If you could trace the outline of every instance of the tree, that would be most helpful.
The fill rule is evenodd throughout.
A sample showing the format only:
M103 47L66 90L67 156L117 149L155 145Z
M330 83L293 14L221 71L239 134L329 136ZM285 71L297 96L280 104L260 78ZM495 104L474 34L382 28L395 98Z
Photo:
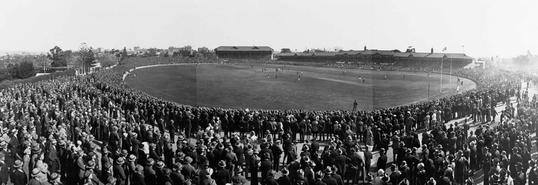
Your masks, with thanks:
M35 75L35 71L32 62L25 61L18 64L9 64L8 67L8 71L11 78L16 78L21 79L31 77Z
M26 61L19 64L18 63L17 76L15 77L22 79L34 76L35 74L35 72L34 67L32 62L31 62Z
M155 48L151 48L147 49L145 54L143 55L149 57L153 56L157 56L157 49Z
M51 60L52 61L51 66L53 67L57 67L66 66L67 64L65 58L65 54L63 50L60 47L56 46L49 50L49 53L47 53L47 58Z
M82 69L83 73L88 73L91 66L91 65L95 63L95 55L92 50L92 47L89 47L86 43L82 43L79 52L79 54L82 65Z
M121 53L121 57L120 61L122 61L128 57L128 53L127 52L126 47L124 47Z

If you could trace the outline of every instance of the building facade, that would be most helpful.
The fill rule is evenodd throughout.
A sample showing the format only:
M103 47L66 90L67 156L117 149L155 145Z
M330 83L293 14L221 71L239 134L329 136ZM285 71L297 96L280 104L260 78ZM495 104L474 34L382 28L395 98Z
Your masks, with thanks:
M215 54L216 54L218 58L225 59L266 59L270 60L273 59L273 49L267 46L221 46L215 49Z

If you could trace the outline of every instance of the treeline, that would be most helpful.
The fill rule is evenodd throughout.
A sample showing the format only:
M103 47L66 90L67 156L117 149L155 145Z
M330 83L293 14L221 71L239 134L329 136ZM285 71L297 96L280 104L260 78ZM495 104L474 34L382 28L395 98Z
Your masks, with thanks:
M8 64L7 68L4 69L0 69L0 81L6 80L17 79L21 79L28 78L34 76L35 76L36 72L34 68L33 63L28 61L24 61L19 63L13 64Z

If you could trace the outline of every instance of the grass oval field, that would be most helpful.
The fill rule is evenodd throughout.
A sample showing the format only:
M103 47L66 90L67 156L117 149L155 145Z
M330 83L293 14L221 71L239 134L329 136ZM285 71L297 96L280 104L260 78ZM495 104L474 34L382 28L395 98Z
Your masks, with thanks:
M304 66L260 65L218 64L185 64L137 69L125 79L128 86L145 92L150 95L187 105L232 108L277 109L330 110L351 110L354 99L359 103L358 108L364 110L402 105L427 100L428 96L428 80L430 85L430 98L456 94L457 76L450 79L450 75L443 75L443 89L440 93L441 81L441 75L423 73L387 71L355 70ZM476 87L475 83L468 79L458 78L464 82L460 90L468 90Z

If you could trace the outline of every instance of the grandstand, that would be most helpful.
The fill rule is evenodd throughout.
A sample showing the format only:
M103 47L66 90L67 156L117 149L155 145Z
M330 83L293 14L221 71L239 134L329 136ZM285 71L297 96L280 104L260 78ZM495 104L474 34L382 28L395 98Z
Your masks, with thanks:
M463 53L452 53L416 52L402 52L398 50L365 50L359 51L355 50L338 52L316 52L310 53L306 52L298 53L284 53L276 54L276 58L281 61L308 62L314 61L328 64L342 62L349 64L366 65L375 65L392 66L398 69L421 70L440 70L442 63L444 68L460 69L473 62L473 58Z

